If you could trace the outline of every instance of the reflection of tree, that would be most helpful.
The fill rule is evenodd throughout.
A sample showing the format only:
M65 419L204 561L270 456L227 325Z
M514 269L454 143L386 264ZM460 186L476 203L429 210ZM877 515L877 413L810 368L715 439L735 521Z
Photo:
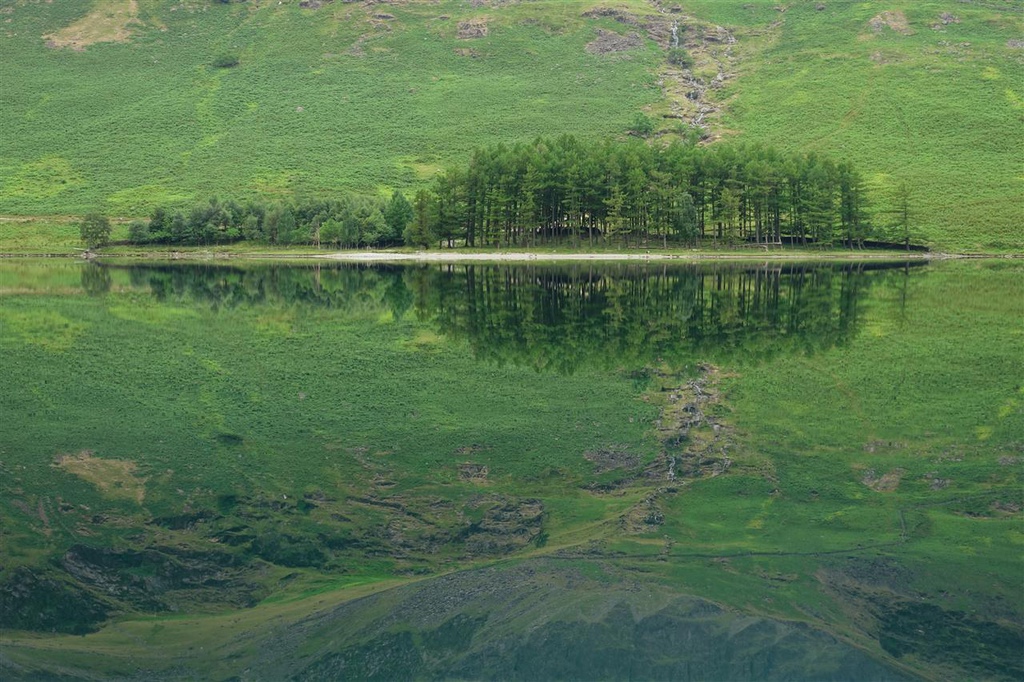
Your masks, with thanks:
M354 314L361 312L378 313L383 309L390 309L398 319L412 306L414 297L406 288L402 268L334 267L315 266L311 268L280 266L236 267L196 265L162 265L158 266L130 266L131 286L149 289L157 299L169 301L191 300L205 302L215 309L265 305L300 305L337 309Z
M81 270L81 286L86 293L91 296L100 296L107 293L110 289L112 284L112 278L109 270L92 263L86 263Z
M161 300L191 299L209 303L214 309L275 304L315 306L376 318L387 309L399 320L411 309L419 320L436 324L442 333L467 341L476 357L568 373L582 366L635 367L658 361L684 362L696 359L762 359L779 353L813 352L845 343L859 326L860 303L871 286L891 273L905 274L906 264L874 264L737 266L614 265L560 266L513 265L493 266L447 264L434 266L382 266L282 267L163 266L131 267L132 285L149 288Z
M781 352L812 352L844 343L858 327L858 301L878 276L878 266L860 265L835 266L810 265L757 267L606 267L586 269L565 269L518 266L493 269L470 266L459 270L445 269L429 271L438 284L424 288L432 292L451 292L453 281L461 284L458 296L444 296L424 307L433 310L442 332L468 340L477 356L568 373L581 365L637 366L659 360L684 361L695 358L763 358Z

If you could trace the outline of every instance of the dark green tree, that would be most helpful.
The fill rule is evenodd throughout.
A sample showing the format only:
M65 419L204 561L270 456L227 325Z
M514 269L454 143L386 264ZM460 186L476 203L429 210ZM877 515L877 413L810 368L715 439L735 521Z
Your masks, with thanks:
M430 194L427 190L421 189L416 194L413 202L414 218L406 227L404 238L407 245L428 248L433 240L432 217L433 202Z
M98 213L92 213L85 216L79 226L81 240L89 249L101 246L108 243L112 230L111 223L107 217Z
M129 241L136 244L141 244L151 242L150 226L146 221L140 220L133 220L129 226L128 237Z
M384 216L388 229L383 245L388 246L401 244L405 230L414 217L413 207L402 192L395 190L384 212Z
M331 218L323 223L320 228L320 240L323 245L336 247L341 244L342 234L342 223L335 219Z

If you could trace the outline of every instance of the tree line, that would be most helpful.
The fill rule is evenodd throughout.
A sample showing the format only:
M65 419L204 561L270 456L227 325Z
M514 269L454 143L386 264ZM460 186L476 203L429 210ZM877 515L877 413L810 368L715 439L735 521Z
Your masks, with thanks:
M654 146L640 140L588 141L568 135L512 145L499 145L476 149L465 166L450 168L409 199L397 190L389 198L344 195L334 199L276 203L212 199L187 211L158 207L147 221L135 221L129 228L129 242L139 244L213 245L244 241L272 244L297 244L333 248L408 246L532 247L544 244L654 246L713 244L843 244L854 248L881 234L872 224L863 178L853 166L815 153L784 153L759 144L727 143L704 147L686 141Z
M412 206L401 192L395 191L389 200L377 197L346 195L334 200L312 200L286 203L240 202L213 198L186 211L157 207L148 221L133 221L129 227L128 241L135 244L204 245L227 244L243 241L280 245L310 245L334 248L349 248L361 246L388 247L403 244L406 225L413 219Z
M719 144L706 147L680 141L660 147L639 141L584 141L569 135L553 139L539 139L530 144L500 145L476 150L466 167L449 170L437 179L430 193L423 197L426 220L413 222L412 240L424 246L433 241L451 244L463 239L470 246L529 246L557 240L592 244L598 241L635 245L757 242L765 244L789 242L860 245L871 235L863 177L850 164L813 153L787 154L759 144Z

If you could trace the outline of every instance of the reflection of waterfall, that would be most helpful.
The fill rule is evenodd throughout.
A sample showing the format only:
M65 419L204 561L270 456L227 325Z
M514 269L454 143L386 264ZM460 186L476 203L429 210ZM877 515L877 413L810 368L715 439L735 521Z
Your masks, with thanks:
M671 29L671 33L670 48L678 48L679 44L678 33L678 22L673 22Z

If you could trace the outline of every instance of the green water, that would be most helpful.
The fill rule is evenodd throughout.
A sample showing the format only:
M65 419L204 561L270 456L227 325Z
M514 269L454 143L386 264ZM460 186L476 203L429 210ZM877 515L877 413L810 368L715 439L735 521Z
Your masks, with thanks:
M1024 267L1008 262L676 265L650 264L359 266L0 262L0 326L3 390L0 400L0 626L5 627L0 663L11 674L229 678L519 678L834 679L896 677L1012 679L1021 675L1024 418ZM274 606L382 581L425 579L325 613L302 606L270 635ZM236 615L201 656L172 624L184 614ZM121 641L119 631L143 627L142 617L167 623L162 635ZM527 593L546 597L512 615ZM720 665L729 651L749 665ZM614 655L588 655L625 641Z

